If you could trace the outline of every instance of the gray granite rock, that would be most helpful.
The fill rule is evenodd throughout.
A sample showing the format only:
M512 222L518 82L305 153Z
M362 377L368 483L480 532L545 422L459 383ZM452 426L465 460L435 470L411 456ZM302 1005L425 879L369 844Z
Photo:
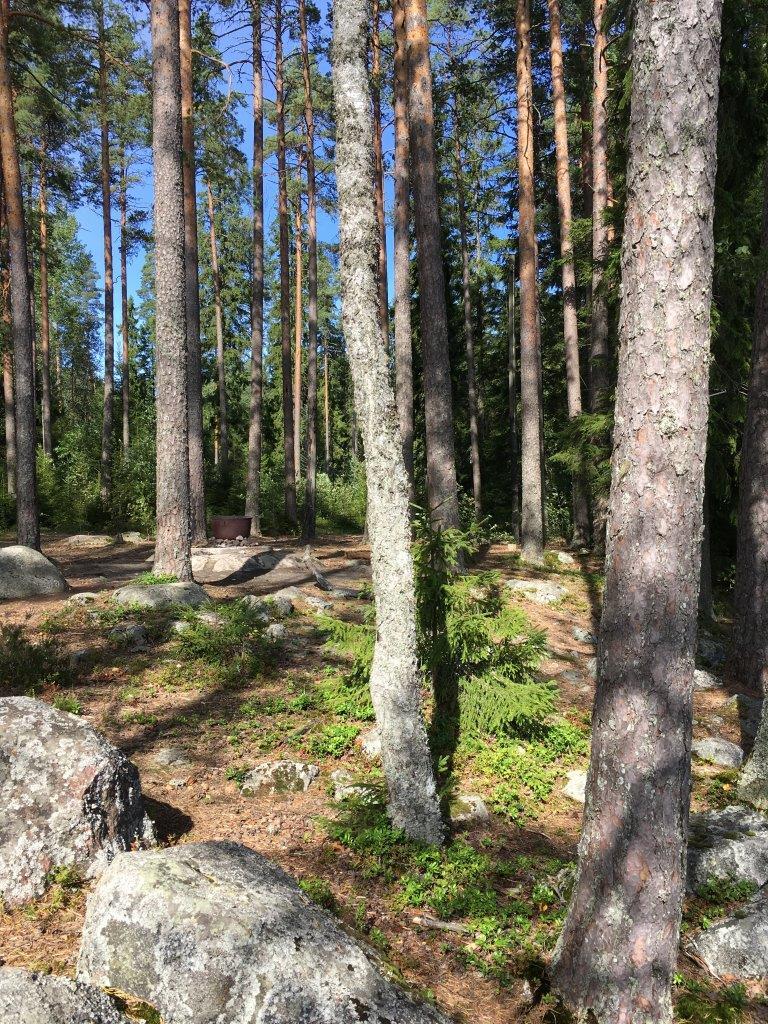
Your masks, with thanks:
M370 759L375 759L381 757L381 738L378 730L375 726L359 736L358 741L362 751L365 756Z
M712 880L745 880L761 886L768 882L768 818L741 806L734 805L721 810L714 810L692 815L690 820L687 873L689 890L694 890Z
M458 793L450 803L450 818L453 824L480 824L490 822L491 816L485 801L479 796L475 794L464 794Z
M144 811L137 767L81 718L58 710L41 701L26 697L0 698L0 896L8 905L17 905L44 893L48 871L57 866L80 866L89 876L98 875L117 852L130 849L135 842L153 842L153 828Z
M704 962L712 974L719 978L754 979L764 980L768 975L768 886L763 886L736 914L715 924L694 936L689 946Z
M139 585L130 585L116 590L112 595L112 599L117 603L155 609L176 605L180 605L196 607L206 602L207 598L206 592L199 584L192 582L176 582L163 584Z
M571 770L567 772L567 782L563 789L563 794L567 797L575 802L583 805L585 802L585 796L587 777L586 771L580 770Z
M721 681L714 675L706 670L696 669L694 672L694 690L699 691L705 691L715 689L721 685Z
M435 1024L446 1021L434 1008L420 1005L383 974L372 953L353 940L331 917L308 898L291 877L258 853L233 842L206 842L117 857L89 898L77 976L96 984L128 992L155 1005L166 1024Z
M98 599L99 595L95 592L80 592L68 598L67 604L76 606L81 605L86 605L91 603Z
M709 737L704 739L694 740L692 744L692 753L700 759L721 767L738 768L743 763L744 753L741 747L730 741L717 737Z
M306 791L319 774L319 766L288 760L278 760L257 765L244 778L241 789L245 795L253 795L259 793L279 794Z
M597 640L593 632L578 626L577 626L572 629L572 634L575 640L581 643L593 646L596 645Z
M67 584L61 571L39 551L22 545L14 545L0 548L0 600L21 600L38 597L53 596L63 593L67 590Z
M180 768L190 765L190 760L186 753L178 748L170 747L160 747L154 754L151 759L154 764L159 767L165 768L169 767Z
M2 967L0 971L0 1024L130 1024L129 1019L117 1011L113 1002L105 993L90 985L54 975L32 972L18 968Z
M708 667L715 668L723 664L726 659L726 649L724 644L710 636L706 634L700 634L698 640L698 655L702 662Z
M111 535L85 534L71 536L66 542L68 546L83 549L97 549L109 547L115 544L119 538Z
M146 629L143 625L136 623L125 623L116 626L108 632L109 639L121 646L135 650L147 650L149 637Z
M269 640L278 641L285 639L287 637L288 633L287 627L281 622L273 622L265 629L264 634Z
M333 799L338 802L352 797L364 803L374 803L380 798L381 787L357 781L352 773L343 767L332 771L330 777L333 786Z
M557 603L567 596L568 592L564 586L553 582L538 580L512 579L505 584L507 589L524 598L540 605L552 605Z

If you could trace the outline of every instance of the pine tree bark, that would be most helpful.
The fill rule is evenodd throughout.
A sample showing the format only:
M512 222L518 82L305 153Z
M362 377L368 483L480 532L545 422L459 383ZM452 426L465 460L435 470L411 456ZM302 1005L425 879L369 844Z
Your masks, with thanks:
M471 287L471 274L462 151L459 135L460 103L458 93L454 93L454 126L453 151L459 221L460 246L462 263L462 290L465 345L467 364L467 378L471 465L475 516L479 520L482 515L482 494L477 376L474 338Z
M582 403L578 327L578 306L575 264L572 239L572 202L561 25L559 0L548 0L550 27L552 85L556 155L556 178L560 227L567 403L569 419L574 420L582 414ZM586 488L582 474L575 473L572 480L573 546L582 547L589 543L590 524Z
M8 0L0 0L0 151L8 242L8 256L13 353L16 460L17 537L19 544L35 548L40 546L37 494L35 389L34 384L34 337L30 303L31 295L29 286L26 231L10 69L8 30L9 13Z
M206 181L206 191L209 227L209 239L214 299L214 320L215 324L218 408L219 457L222 473L226 474L229 469L229 449L228 412L227 401L224 327L220 272L218 258L218 247L215 223L215 211L213 195L209 181Z
M120 223L120 245L121 327L122 353L121 374L122 434L123 451L127 452L130 445L130 363L128 285L127 277L128 237L128 166L125 154L122 150L119 157L120 168L120 185L118 195Z
M299 0L299 12L304 93L304 111L306 134L307 207L307 275L308 295L307 318L308 349L307 358L306 454L305 504L303 521L302 540L307 543L315 539L316 531L317 420L318 281L316 175L315 168L315 138L314 115L306 5L306 0Z
M286 519L291 526L297 526L296 479L294 448L294 422L291 353L290 291L288 208L285 127L285 107L283 53L283 17L282 0L275 0L275 60L276 64L275 85L275 109L277 134L279 248L282 394L284 461L284 495Z
M98 8L98 72L100 139L100 181L101 187L104 255L104 373L100 487L101 501L106 504L110 499L112 483L112 449L114 386L114 296L110 144L110 125L107 75L106 36L104 6L102 1Z
M297 171L299 189L295 207L294 230L294 332L293 355L293 412L294 434L294 462L297 486L301 475L301 414L303 339L303 225L301 201L301 166L304 158L300 157L298 162Z
M157 530L154 568L156 572L172 574L182 581L191 579L191 528L187 390L187 350L185 248L185 221L181 101L179 12L176 0L151 0L151 31L153 66L152 111L152 139L154 194L156 365Z
M768 254L768 162L765 173L761 271L759 276L756 297L753 349L746 418L742 443L733 640L731 656L733 673L740 685L768 696L768 409L765 404L768 391L768 269L765 261ZM761 809L768 809L768 698L763 701L762 717L753 750L739 781L739 795Z
M592 288L590 355L590 410L594 413L604 411L608 401L610 361L608 308L605 290L605 272L609 246L606 218L608 207L608 127L607 106L609 91L607 53L608 41L604 23L608 0L594 0L593 16L595 33L593 55L592 146Z
M43 451L48 457L52 457L51 410L50 339L50 318L48 273L47 176L45 142L40 146L39 193L39 271L41 319L40 328L41 380L41 418Z
M371 84L374 136L375 197L376 203L377 226L379 239L378 272L379 316L385 344L389 348L389 315L387 249L384 186L383 145L381 103L381 75L380 0L373 0L372 7L371 52Z
M408 74L404 0L393 0L394 60L394 133L395 139L394 162L394 316L395 386L399 425L403 444L403 454L408 477L411 500L415 500L414 467L413 353L412 348L410 258L409 217L409 138L408 115Z
M393 389L380 325L377 281L378 239L375 206L375 182L370 88L366 67L368 8L366 0L334 0L333 77L337 133L336 164L340 226L340 272L343 322L354 383L354 399L364 440L368 505L367 522L370 539L377 636L370 685L382 747L382 759L392 821L412 838L429 843L442 843L444 835L421 706L421 687L416 645L416 612L407 480L402 454Z
M193 544L205 544L207 537L206 517L202 395L202 360L200 332L199 279L195 149L191 25L191 0L178 0L179 12L184 203L185 219L185 275L187 342L187 390L191 530Z
M0 314L2 320L5 343L2 354L3 393L5 440L5 463L6 491L9 496L14 496L16 487L16 454L12 340L12 321L10 303L10 281L9 258L7 243L7 227L2 180L2 173L0 173Z
M251 359L250 404L245 512L252 517L251 534L255 536L260 534L263 373L264 309L264 131L262 31L261 21L262 15L261 0L251 0L252 59L253 63L253 169L252 192L253 222L252 245L251 320Z
M516 318L516 284L515 257L513 253L510 265L508 279L508 399L510 442L510 467L511 479L510 498L512 522L512 535L516 541L520 541L520 463L519 436L517 418L518 361L515 316Z
M522 487L521 534L522 556L527 562L542 564L544 539L542 464L541 397L539 376L540 354L539 350L535 218L533 113L532 102L530 0L517 0L516 17L518 44L517 56L518 122L519 235L520 319L520 386L522 417Z
M420 322L423 357L423 382L425 417L428 504L430 513L437 526L458 527L459 520L446 302L437 185L437 174L434 135L434 116L426 0L403 0L409 73L408 104L411 170L418 258Z
M552 986L577 1014L601 1024L668 1024L672 1019L671 988L677 954L685 876L685 848L689 809L693 679L708 408L708 389L721 0L644 0L638 5L633 37L631 118L619 333L620 347L604 603L598 653L598 678L579 867L569 911L553 960Z
M326 343L323 347L324 400L324 445L325 467L326 474L330 477L332 468L331 459L332 446L331 427L330 386L330 372L328 348Z

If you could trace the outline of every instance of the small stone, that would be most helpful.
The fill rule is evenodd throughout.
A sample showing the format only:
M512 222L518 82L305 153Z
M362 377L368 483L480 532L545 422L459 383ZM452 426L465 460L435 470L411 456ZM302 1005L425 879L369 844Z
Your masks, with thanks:
M711 973L718 978L756 979L763 980L768 976L768 886L763 886L749 901L732 916L718 922L696 935L690 943L690 947L704 962Z
M193 582L176 582L163 584L154 584L146 586L136 585L131 585L115 590L111 599L122 605L136 605L142 607L158 609L174 605L199 606L208 600L205 590L198 584Z
M361 734L358 739L359 744L364 755L370 759L375 759L381 757L381 739L378 729L375 727Z
M189 765L190 762L185 752L177 748L169 747L162 747L153 756L151 760L156 766L163 767Z
M220 615L211 611L204 611L197 614L197 620L202 623L211 628L218 628L224 625L225 619Z
M171 630L175 633L179 634L187 632L188 630L192 628L192 623L187 620L176 620L171 623Z
M581 643L593 646L596 645L597 640L593 632L578 626L573 628L572 633L574 639Z
M144 539L140 532L133 531L128 531L119 535L118 540L128 544L139 544L144 542Z
M734 805L721 810L710 811L692 815L690 821L687 865L689 890L695 890L712 879L725 880L750 881L757 885L764 885L768 880L768 818L744 807Z
M323 612L332 609L332 603L321 598L313 596L302 595L304 602L311 608L317 612Z
M135 651L148 649L148 634L146 629L143 625L135 623L130 623L117 626L110 630L108 636L110 640L122 646L127 647Z
M567 772L567 782L563 789L563 794L567 797L575 802L583 805L585 802L585 797L587 777L587 773L582 770L571 770Z
M513 579L508 581L505 585L507 589L519 594L524 598L540 605L554 605L566 597L569 591L563 586L556 583L538 580Z
M378 788L369 784L355 782L354 777L347 769L341 768L333 771L330 776L331 781L334 787L333 800L339 802L345 799L354 798L366 803L374 803L378 797Z
M68 659L68 667L73 671L81 667L88 662L92 654L92 649L79 649L70 653Z
M569 553L561 551L557 553L557 561L561 564L571 567L577 565L577 562L573 555L569 554Z
M288 636L288 631L285 625L281 623L272 623L265 629L265 636L273 641L279 641L284 639Z
M169 780L168 785L173 788L182 788L189 784L190 780L189 776L185 777L174 777Z
M76 594L75 594L68 598L66 603L72 605L86 605L98 599L99 595L94 592L81 592Z
M295 586L288 586L281 589L273 594L272 598L276 601L282 598L286 599L292 602L298 600L304 600L304 594Z
M239 535L236 537L236 541L239 542L243 542L245 538L244 539L243 535Z
M597 675L598 667L597 658L593 657L587 661L587 670L588 674L593 680L597 680Z
M481 796L474 794L458 794L450 803L450 819L455 824L476 824L489 822L491 818L488 808Z
M692 753L700 759L722 767L736 768L740 767L744 759L744 751L736 744L724 739L716 737L709 737L704 739L696 740L692 743Z
M699 691L705 691L717 688L721 685L719 679L710 672L699 669L694 670L694 690Z
M338 587L334 587L330 589L329 593L332 598L340 600L354 600L360 597L359 590L352 588Z
M251 795L266 792L272 795L293 792L305 792L320 773L317 765L287 760L278 760L259 765L250 771L244 778L241 788L243 795Z
M706 634L700 634L698 641L698 653L701 660L710 668L722 665L726 659L726 647L720 642L715 640Z

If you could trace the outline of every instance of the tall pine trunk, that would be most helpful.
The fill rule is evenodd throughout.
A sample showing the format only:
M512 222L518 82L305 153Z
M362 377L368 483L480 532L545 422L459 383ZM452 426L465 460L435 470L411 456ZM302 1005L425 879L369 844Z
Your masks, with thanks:
M473 315L471 291L471 274L462 151L459 135L460 104L457 90L454 96L454 126L453 151L459 220L460 245L462 264L462 288L465 346L467 365L467 385L470 440L470 452L475 516L479 519L482 514L482 496L477 376L473 322Z
M215 211L213 195L209 181L206 181L206 190L209 227L209 236L214 302L218 404L219 458L222 472L225 476L229 470L229 451L228 412L226 386L226 372L224 326L217 238L215 223Z
M734 674L739 683L765 695L762 716L753 751L742 774L739 785L740 794L752 804L762 809L768 809L768 416L765 411L768 390L768 265L765 261L768 256L768 161L765 174L761 273L757 285L752 364L741 456L741 464L733 642L731 655Z
M299 0L299 9L306 137L307 200L307 258L308 296L307 319L308 346L307 363L306 450L305 504L302 536L304 543L313 540L316 533L317 416L317 357L318 291L317 218L314 128L314 114L306 5L306 0Z
M522 483L521 540L523 559L533 563L542 563L544 538L543 505L541 406L536 255L534 176L534 153L531 54L530 0L517 0L516 19L518 42L517 56L519 217L520 335L520 387L522 414Z
M608 311L605 280L605 273L608 250L608 231L606 220L608 205L608 129L607 105L609 90L607 55L607 34L604 23L608 0L594 0L593 96L592 101L592 188L591 193L592 215L592 293L589 394L591 412L605 411L608 397L610 360Z
M631 114L619 334L620 346L607 551L606 582L598 652L598 683L593 715L592 746L578 874L566 922L554 955L552 986L577 1013L600 1024L666 1024L672 1020L671 989L675 967L685 881L685 850L689 808L693 673L697 620L707 422L721 0L644 0L638 5L633 37Z
M275 107L277 135L279 247L282 395L284 458L284 495L286 519L291 526L297 526L296 479L294 447L294 424L291 354L290 289L288 207L286 159L284 76L283 61L283 23L282 0L275 0L275 60L276 64L275 85Z
M263 355L264 327L264 131L261 0L252 0L251 17L253 74L253 154L252 187L253 226L252 235L251 332L251 377L245 512L252 517L251 535L260 535L260 516L262 429Z
M379 242L377 279L379 300L379 315L385 346L389 346L388 275L384 184L383 141L381 103L381 75L380 0L373 0L372 9L371 48L371 84L374 136L375 193L377 224Z
M121 150L119 159L120 167L120 185L118 194L120 225L120 245L121 327L122 353L121 372L122 438L123 449L126 453L130 445L130 362L128 284L127 278L128 232L128 165L125 153Z
M343 323L354 383L354 400L363 434L368 495L367 517L376 612L376 644L370 680L371 694L378 726L392 822L417 841L442 843L443 829L421 705L421 675L417 657L416 612L407 480L402 455L394 396L380 323L377 281L378 254L372 117L366 59L368 8L366 0L334 0L333 77L337 134L336 159L340 228L340 271Z
M152 111L152 137L154 193L156 368L157 531L154 568L157 573L169 573L182 580L191 580L190 543L191 539L189 452L188 448L186 284L185 263L185 217L181 104L179 14L176 0L151 0L151 31L153 66Z
M12 340L12 321L10 305L10 282L9 259L7 244L7 229L4 197L2 185L2 175L0 172L0 309L6 346L2 351L3 401L4 407L6 492L11 496L15 495L16 483L16 454Z
M112 450L114 383L114 293L110 148L110 128L107 74L106 33L104 15L104 0L98 6L98 72L100 135L100 177L102 204L104 260L104 371L100 490L102 502L108 502L111 496L112 478Z
M423 382L425 417L428 503L430 513L437 525L444 527L456 527L460 524L456 472L446 301L437 187L437 172L434 136L434 116L426 0L403 0L409 72L408 104L411 169L418 257L420 324L423 359Z
M415 500L414 479L414 432L410 257L409 218L409 142L408 111L408 74L404 0L393 0L394 54L394 189L394 329L396 401L406 470L408 476L411 501Z
M550 27L552 83L556 153L556 174L560 229L567 402L568 416L572 421L582 414L582 402L578 329L578 304L575 265L572 238L572 201L561 26L559 0L548 0ZM590 522L587 496L583 473L575 472L572 480L573 542L574 547L581 547L589 543Z
M41 418L43 451L47 456L52 457L51 409L50 338L50 319L48 269L47 176L45 143L40 148L39 210L39 275L41 320L40 325L41 383Z
M10 68L8 33L9 9L7 0L0 0L0 151L8 242L8 255L13 352L16 461L17 538L20 544L35 548L40 546L37 494L35 389L34 384L34 338L28 270L26 230Z
M293 392L294 454L294 461L297 485L301 474L301 410L302 388L303 326L303 225L301 201L301 166L303 161L300 156L297 167L298 191L296 199L294 225L294 272L295 276L294 291Z
M510 470L511 478L510 497L512 528L512 535L516 541L520 541L520 458L517 413L518 389L518 368L516 326L515 322L516 314L516 284L515 257L513 253L508 274L508 312L508 407L510 438Z
M324 446L325 468L326 473L330 478L332 469L331 460L332 445L331 430L330 380L330 371L327 341L323 348L324 401Z
M204 455L202 401L202 360L200 332L199 279L195 149L194 130L191 25L191 0L178 0L179 8L183 165L185 248L185 277L187 344L187 392L191 530L193 544L205 543L207 538L205 502Z

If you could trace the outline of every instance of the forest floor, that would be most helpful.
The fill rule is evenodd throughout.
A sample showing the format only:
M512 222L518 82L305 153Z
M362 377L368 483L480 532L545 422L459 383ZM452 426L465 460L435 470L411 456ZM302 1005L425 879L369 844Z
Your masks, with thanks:
M109 592L151 568L151 544L117 545L97 550L73 548L63 536L46 536L42 549L61 566L73 592L96 591L99 598L82 606L63 598L4 603L0 609L0 694L30 692L88 720L138 765L148 808L164 843L224 838L244 843L271 858L301 881L306 891L378 952L395 976L460 1020L480 1024L549 1019L547 998L530 1003L563 919L583 808L563 793L568 771L586 768L590 711L594 692L591 643L574 639L596 630L602 582L597 562L563 565L553 553L543 571L522 570L512 545L493 544L472 569L557 582L567 593L553 605L541 606L515 593L532 626L547 632L547 653L539 673L557 683L558 717L584 740L563 750L545 740L459 752L453 771L458 791L480 795L492 810L491 819L457 827L453 844L440 855L398 842L382 820L358 821L333 800L332 772L342 768L376 785L381 773L358 745L371 723L339 702L331 681L345 668L344 656L329 647L316 612L302 600L284 622L288 634L276 643L262 644L232 662L220 644L189 644L168 629L176 614L119 609ZM0 912L0 963L73 974L89 883L64 873L41 900L12 912ZM717 984L683 951L676 993L679 1022L768 1021L768 988ZM244 773L260 762L280 758L316 763L322 774L306 792L276 797L247 797L239 789ZM334 587L361 587L369 579L368 551L357 536L323 537L312 550ZM292 584L309 597L323 597L310 573L280 563L271 573L205 586L214 608L246 594L268 594ZM727 702L736 689L726 686L695 694L695 733L742 741L737 711ZM733 773L695 763L693 809L726 806L732 793ZM732 909L727 894L687 901L683 931ZM145 650L127 650L108 635L125 618L145 624L151 641ZM360 622L367 600L334 599L329 615ZM281 559L297 551L289 538L266 541ZM3 686L2 650L14 666L14 686ZM162 766L156 756L170 747L181 760Z

